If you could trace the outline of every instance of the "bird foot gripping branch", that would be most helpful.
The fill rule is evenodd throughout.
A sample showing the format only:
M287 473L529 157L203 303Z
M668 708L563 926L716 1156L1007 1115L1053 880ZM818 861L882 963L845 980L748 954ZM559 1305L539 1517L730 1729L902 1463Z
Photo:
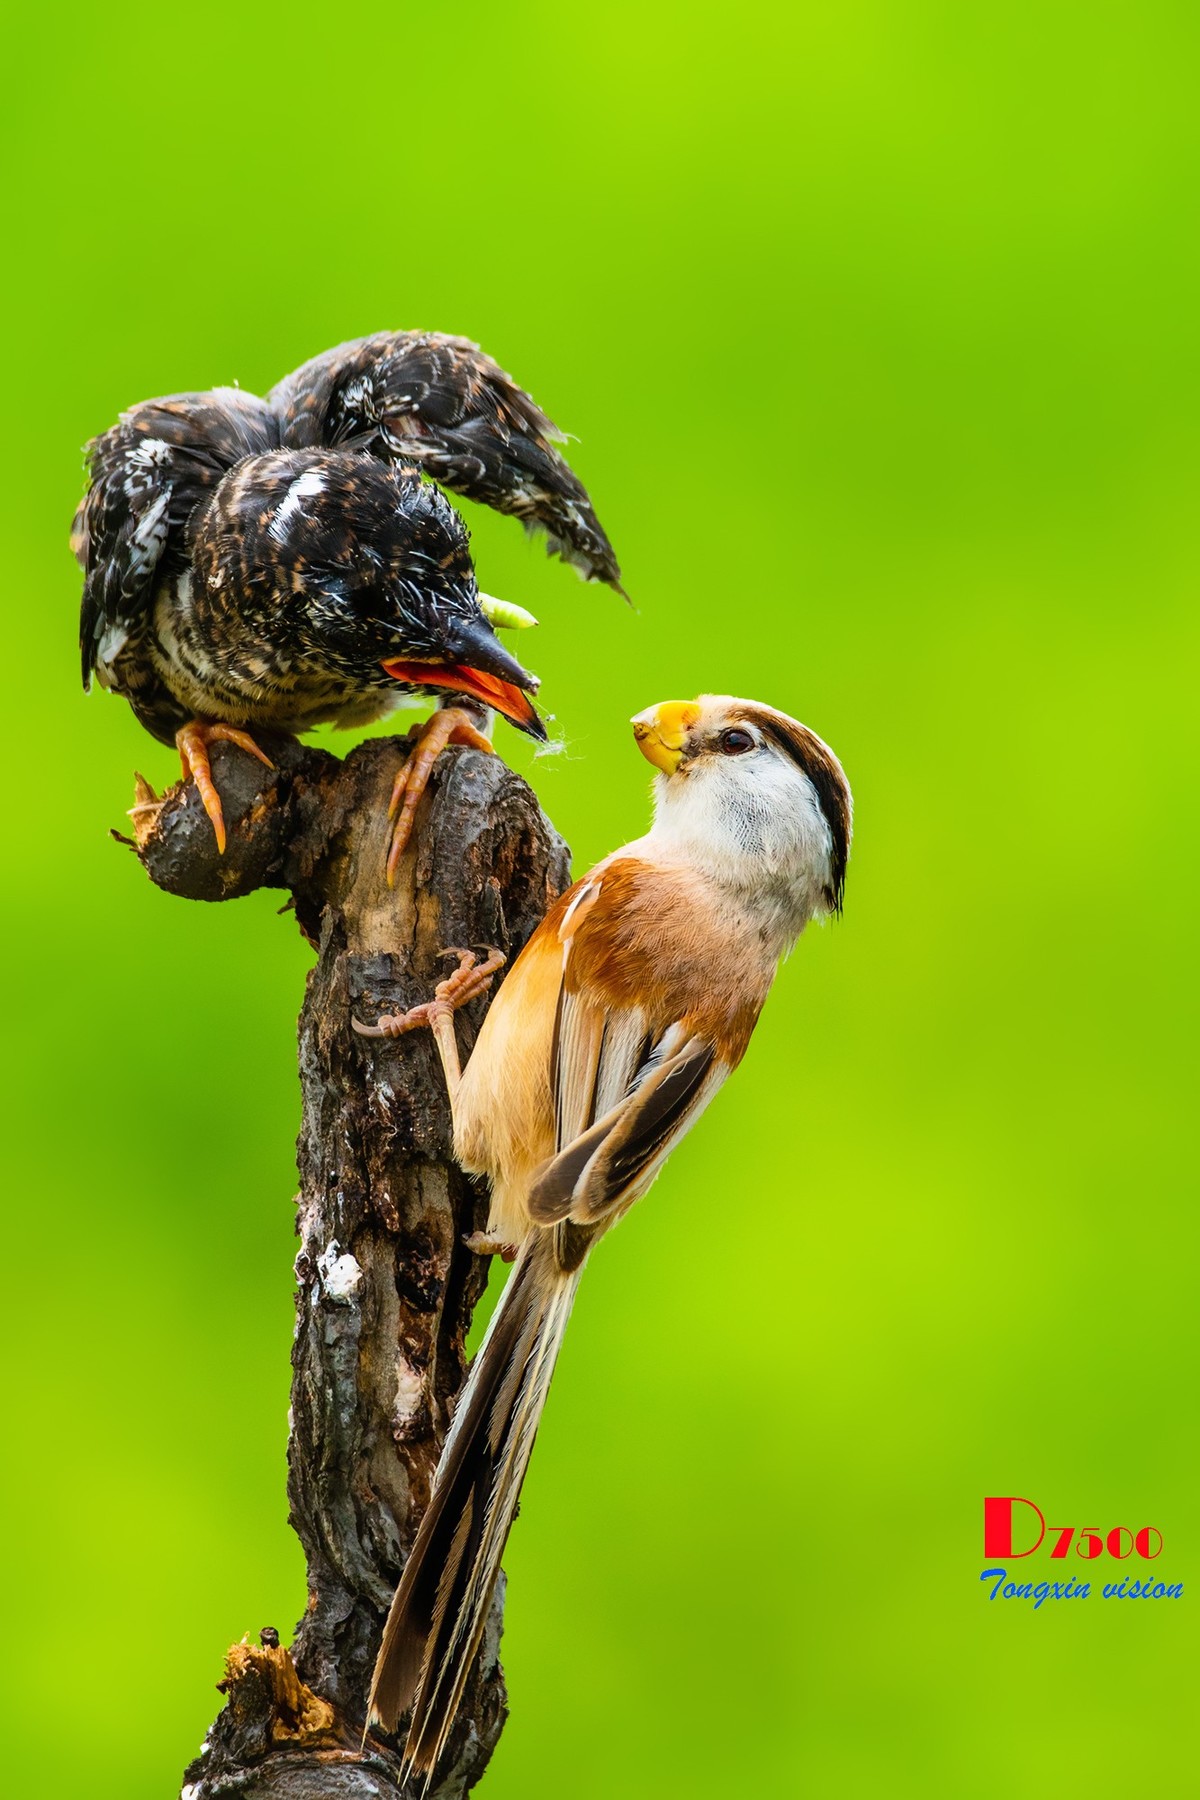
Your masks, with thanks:
M276 767L249 734L226 724L192 721L177 732L175 741L180 755L183 779L191 777L194 781L213 829L219 851L223 856L226 845L226 831L221 797L213 780L208 747L217 742L228 742L242 749L271 771Z
M364 1037L395 1038L417 1029L429 1026L439 1038L444 1023L452 1021L455 1012L473 1000L487 993L497 972L505 965L506 958L500 950L489 946L485 961L480 964L474 951L456 948L446 948L443 955L459 957L459 967L454 973L436 986L432 1000L415 1005L404 1014L383 1014L374 1025L365 1025L355 1018L351 1021L355 1032Z
M409 734L410 752L396 777L389 805L388 817L394 824L386 865L388 887L394 886L397 865L410 839L417 810L437 758L448 745L460 745L494 755L492 743L477 727L474 717L463 708L443 707L428 720L412 728Z

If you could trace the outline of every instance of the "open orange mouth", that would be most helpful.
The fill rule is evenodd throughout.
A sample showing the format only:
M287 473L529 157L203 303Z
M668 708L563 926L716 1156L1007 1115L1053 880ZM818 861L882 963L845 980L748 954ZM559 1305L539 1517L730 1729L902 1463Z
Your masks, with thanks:
M464 693L500 713L512 723L538 737L545 737L544 728L529 698L517 686L468 666L393 659L382 663L383 670L395 680L415 686Z

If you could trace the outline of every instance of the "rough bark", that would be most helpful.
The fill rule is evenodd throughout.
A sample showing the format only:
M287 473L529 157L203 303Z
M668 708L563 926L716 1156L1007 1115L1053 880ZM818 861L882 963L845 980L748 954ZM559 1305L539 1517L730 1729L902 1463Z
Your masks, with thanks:
M223 857L191 784L173 791L159 807L142 785L137 852L156 885L187 898L224 901L264 886L289 890L300 928L317 952L298 1025L303 1117L299 1141L297 1299L289 1454L291 1518L307 1556L309 1600L289 1654L268 1631L260 1645L235 1645L226 1660L226 1704L185 1777L184 1800L236 1795L268 1800L401 1795L397 1747L373 1737L360 1754L367 1689L386 1610L427 1499L440 1440L465 1372L464 1339L488 1269L461 1241L486 1221L486 1195L451 1161L449 1110L431 1039L420 1031L393 1042L359 1039L349 1023L416 1004L452 966L440 954L447 946L496 944L512 958L568 879L568 854L525 783L495 757L457 749L440 757L394 890L384 883L388 796L404 750L391 738L360 745L344 762L288 740L266 743L277 765L271 776L241 751L219 744L212 758L229 830ZM438 1800L464 1795L480 1777L503 1726L507 1702L498 1658L501 1595L435 1788ZM469 1050L486 1001L459 1014L460 1042Z

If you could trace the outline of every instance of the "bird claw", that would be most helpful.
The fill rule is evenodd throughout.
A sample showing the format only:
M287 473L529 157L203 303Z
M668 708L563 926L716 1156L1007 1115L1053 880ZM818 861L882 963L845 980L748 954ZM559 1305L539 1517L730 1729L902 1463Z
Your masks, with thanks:
M394 1039L410 1031L431 1023L430 1010L433 1002L425 1002L401 1014L382 1014L374 1025L363 1024L356 1016L351 1019L352 1029L362 1037Z
M504 965L507 959L502 951L495 947L485 947L486 958L481 964L474 951L455 947L444 950L442 955L459 957L459 968L445 980L437 985L430 1008L439 1008L447 1014L452 1013L489 990L495 975Z
M175 742L180 755L183 780L193 779L213 829L219 853L223 855L226 847L226 832L220 795L213 780L208 750L210 745L217 742L226 742L236 745L272 771L276 767L248 733L227 724L192 721L177 732Z
M442 707L422 724L410 728L407 737L409 752L395 779L387 814L393 828L386 864L387 886L393 886L399 861L410 840L417 810L437 758L448 745L459 745L494 754L493 746L485 735L479 731L470 712L464 707Z
M482 964L474 951L448 947L442 954L458 956L459 968L435 987L432 999L414 1006L402 1014L383 1014L374 1025L366 1025L352 1017L351 1024L357 1035L374 1038L394 1038L425 1026L432 1027L437 1017L451 1017L455 1011L488 991L495 975L505 965L506 957L498 948L490 947Z

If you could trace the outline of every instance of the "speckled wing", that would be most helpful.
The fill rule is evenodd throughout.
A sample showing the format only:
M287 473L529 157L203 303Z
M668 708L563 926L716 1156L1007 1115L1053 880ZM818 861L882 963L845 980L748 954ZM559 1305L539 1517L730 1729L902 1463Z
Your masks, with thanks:
M269 399L281 418L281 442L288 447L355 446L385 459L416 467L451 491L521 519L529 530L546 532L548 550L575 566L585 579L605 581L620 590L620 567L584 488L554 445L564 436L502 369L469 340L433 333L381 333L340 346L304 365L273 389Z
M86 574L79 627L84 688L98 664L112 663L129 633L148 612L161 577L184 569L190 558L189 524L197 509L235 463L278 444L278 423L267 402L235 389L216 389L209 393L174 396L145 402L123 414L119 423L88 446L89 486L73 522L72 547Z

